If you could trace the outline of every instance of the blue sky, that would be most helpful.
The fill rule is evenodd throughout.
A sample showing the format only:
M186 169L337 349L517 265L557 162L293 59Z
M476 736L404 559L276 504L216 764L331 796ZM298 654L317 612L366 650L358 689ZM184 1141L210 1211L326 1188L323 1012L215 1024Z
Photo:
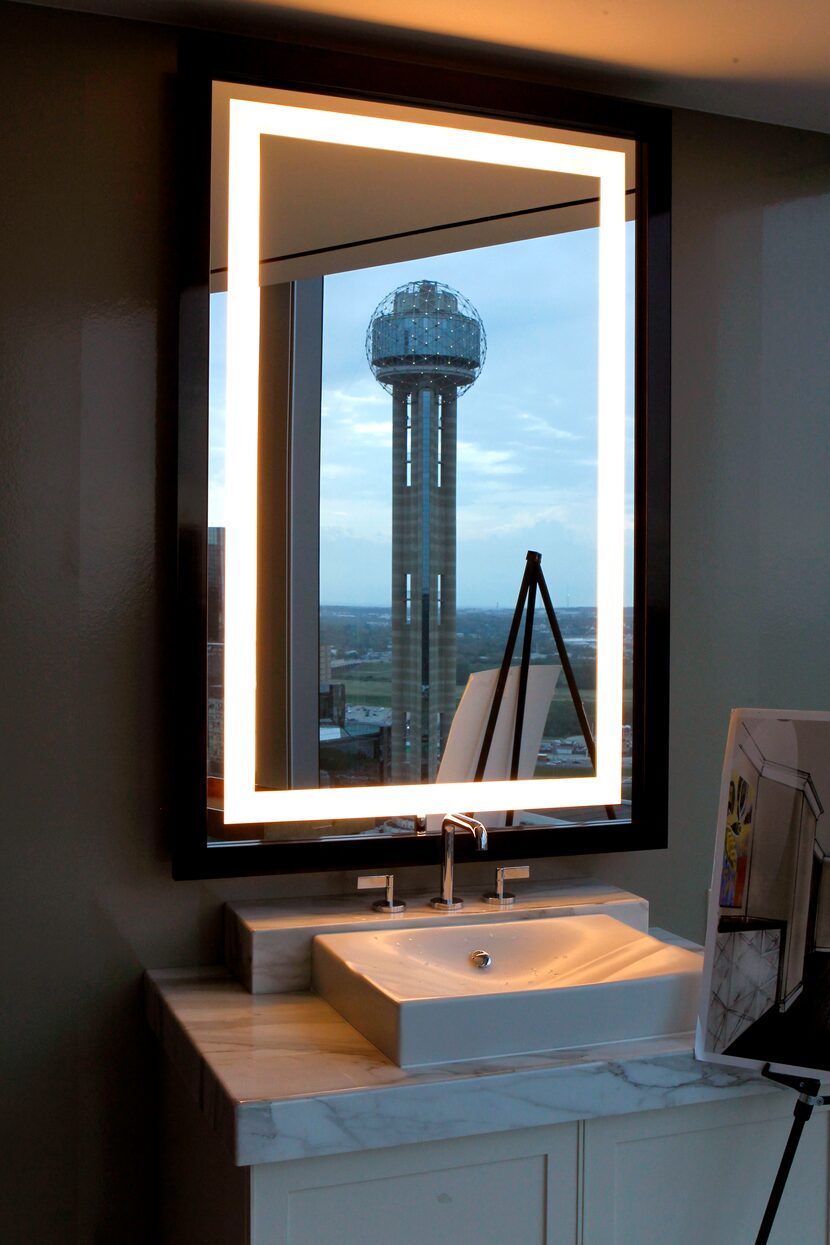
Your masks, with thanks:
M376 383L365 357L365 332L375 308L390 291L412 280L435 280L459 290L478 309L488 337L487 360L477 382L458 402L458 606L507 607L515 603L527 548L539 549L555 606L594 604L595 600L597 230L581 231L330 276L325 279L323 383L321 438L321 604L388 605L391 591L391 397ZM222 473L224 418L222 350L216 350L211 359L211 464L210 523L222 523ZM224 296L212 296L212 339L224 339Z
M510 605L515 601L528 547L538 549L556 604L589 605L595 602L597 230L582 231L333 276L325 281L322 441L321 445L321 601L326 604L386 604L390 599L391 463L391 398L374 380L364 354L365 331L376 305L392 290L411 280L434 279L461 291L479 311L487 336L487 360L477 382L458 402L458 607Z

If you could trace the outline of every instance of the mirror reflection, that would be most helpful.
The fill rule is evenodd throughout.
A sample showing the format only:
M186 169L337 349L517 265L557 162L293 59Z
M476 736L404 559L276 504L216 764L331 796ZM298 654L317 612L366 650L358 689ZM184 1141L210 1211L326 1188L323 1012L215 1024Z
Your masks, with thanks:
M597 679L597 598L599 226L597 186L591 179L269 137L262 140L257 598L256 789L357 787L486 779L582 777L594 773ZM215 90L210 381L208 557L208 801L221 810L223 800L227 242L223 119L230 87ZM627 337L625 559L623 634L622 807L490 811L488 824L567 824L623 815L630 796L632 696L634 223L631 193L626 253ZM353 834L409 834L424 825L411 817L371 817L293 825L266 823L255 833L271 838ZM541 568L550 610L533 583L511 648L511 629L530 565ZM633 144L581 134L573 139L626 151L632 192ZM415 110L374 108L377 113L413 114Z

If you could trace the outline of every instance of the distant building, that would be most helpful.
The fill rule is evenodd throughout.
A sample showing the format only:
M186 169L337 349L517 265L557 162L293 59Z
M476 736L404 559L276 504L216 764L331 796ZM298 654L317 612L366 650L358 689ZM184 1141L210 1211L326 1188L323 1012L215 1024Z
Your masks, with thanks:
M320 786L381 785L390 781L388 757L390 730L387 726L350 725L346 727L320 724Z
M344 727L346 722L346 693L345 684L341 682L321 682L319 689L319 722L322 730L323 724Z
M207 589L207 682L208 749L207 768L209 777L223 777L224 676L225 546L225 527L208 527Z
M393 430L391 776L394 782L434 780L456 704L456 474L457 398L476 381L487 353L484 329L478 313L462 295L437 282L423 280L407 284L389 294L377 308L367 329L366 354L376 379L393 397Z

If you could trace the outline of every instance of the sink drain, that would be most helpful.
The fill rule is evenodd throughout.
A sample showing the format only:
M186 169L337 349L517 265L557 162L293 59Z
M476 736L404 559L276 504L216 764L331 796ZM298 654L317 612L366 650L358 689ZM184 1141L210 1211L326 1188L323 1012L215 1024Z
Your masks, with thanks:
M492 963L492 958L490 954L483 950L476 950L470 953L470 959L473 965L478 968L483 970L489 968Z

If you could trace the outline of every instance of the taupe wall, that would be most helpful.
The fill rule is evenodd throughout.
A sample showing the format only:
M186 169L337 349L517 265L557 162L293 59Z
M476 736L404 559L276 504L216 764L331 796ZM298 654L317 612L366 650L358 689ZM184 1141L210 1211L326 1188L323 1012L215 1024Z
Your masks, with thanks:
M174 31L5 4L0 7L2 282L0 343L3 700L3 1007L4 1087L0 1237L11 1243L154 1241L154 1050L141 1027L141 969L217 960L220 907L226 897L347 889L350 875L190 884L171 882L163 839L170 741L163 712L171 671L163 640L172 587L175 405L172 100ZM829 707L830 667L825 646L830 597L824 541L830 515L828 478L830 139L682 113L675 137L675 415L671 847L663 853L538 865L537 874L588 868L646 893L660 922L700 935L727 711L734 703Z
M675 116L673 151L673 396L670 840L669 851L587 862L605 877L648 895L656 922L702 937L724 746L730 708L740 706L830 709L830 563L827 552L830 529L830 371L830 137L692 113Z

